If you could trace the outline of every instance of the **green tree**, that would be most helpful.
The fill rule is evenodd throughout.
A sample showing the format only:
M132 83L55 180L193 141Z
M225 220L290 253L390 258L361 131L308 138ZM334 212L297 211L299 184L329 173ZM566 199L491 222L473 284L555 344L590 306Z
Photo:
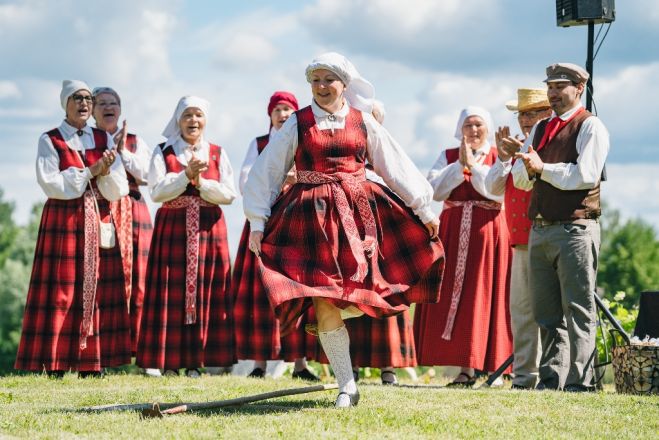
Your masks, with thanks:
M14 208L14 203L3 201L4 191L0 188L0 268L2 268L11 251L18 232L18 228L13 221L12 216Z
M621 301L625 308L630 308L638 305L640 293L646 290L659 290L659 242L656 232L651 225L640 219L632 219L622 222L619 211L604 207L605 215L602 220L602 242L599 262L598 285L604 292L607 298L613 300L617 292L625 292L625 298Z

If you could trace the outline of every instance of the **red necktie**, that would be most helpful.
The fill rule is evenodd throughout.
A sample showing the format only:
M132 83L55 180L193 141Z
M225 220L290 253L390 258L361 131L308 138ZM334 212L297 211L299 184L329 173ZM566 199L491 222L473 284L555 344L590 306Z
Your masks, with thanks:
M562 120L557 116L550 120L547 124L545 128L544 134L539 144L536 149L536 151L539 150L552 140L555 136L559 130L560 126L565 124L561 124Z

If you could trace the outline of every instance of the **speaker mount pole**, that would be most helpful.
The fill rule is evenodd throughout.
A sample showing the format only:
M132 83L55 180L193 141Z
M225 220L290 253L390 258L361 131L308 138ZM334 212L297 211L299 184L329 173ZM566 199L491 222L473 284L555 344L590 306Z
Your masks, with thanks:
M589 74L589 78L587 82L586 99L586 110L592 111L593 82L594 43L594 23L592 20L588 22L588 33L587 54L586 69Z

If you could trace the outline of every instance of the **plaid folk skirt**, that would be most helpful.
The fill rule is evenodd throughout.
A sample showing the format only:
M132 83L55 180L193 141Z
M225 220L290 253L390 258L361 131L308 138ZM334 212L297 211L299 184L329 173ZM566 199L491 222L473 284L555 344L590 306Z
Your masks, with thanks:
M316 321L312 309L308 309L300 318L296 324L295 329L285 336L281 336L279 323L275 316L267 296L257 272L257 260L255 254L248 249L248 243L250 231L249 223L246 221L241 237L236 258L233 269L231 287L234 300L234 310L236 351L238 359L252 359L260 361L279 359L290 361L300 358L315 359L317 351L317 338L308 334L304 330L304 324Z
M185 325L186 261L186 208L159 208L156 215L152 241L148 259L146 285L137 354L137 364L146 368L174 369L232 365L236 361L233 328L233 301L229 293L230 265L225 218L220 207L200 207L198 271L197 279L196 322Z
M136 355L145 289L145 283L149 250L153 232L153 227L148 207L141 193L133 193L131 190L132 210L133 256L132 279L132 289L130 303L131 333L131 345L134 355Z
M97 282L93 321L94 335L87 338L87 348L80 350L80 330L83 312L82 289L83 284L84 226L83 197L72 200L48 199L44 207L40 224L32 272L24 315L22 333L15 364L16 369L29 371L58 370L99 371L103 367L114 367L131 363L130 321L126 302L121 258L118 246L108 249L99 249L99 274ZM98 198L101 215L106 222L109 214L108 201Z
M363 187L376 223L378 250L367 257L368 272L363 282L350 280L358 267L346 235L341 225L335 199L329 184L296 184L276 201L271 210L271 216L265 228L259 270L261 280L281 326L282 335L288 333L295 325L298 319L312 303L311 297L323 297L342 309L355 306L368 315L379 318L395 315L407 309L411 303L437 302L444 266L444 252L441 242L431 242L426 228L411 210L387 188L368 180L360 183ZM361 237L364 237L364 227L359 215L355 215L355 222Z

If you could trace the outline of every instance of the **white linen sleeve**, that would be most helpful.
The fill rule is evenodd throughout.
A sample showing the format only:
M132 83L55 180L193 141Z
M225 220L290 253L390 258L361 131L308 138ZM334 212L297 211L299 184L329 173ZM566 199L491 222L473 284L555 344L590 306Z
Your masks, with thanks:
M149 171L148 180L151 199L156 203L160 203L173 200L184 192L189 182L184 170L178 173L167 173L167 171L161 147L156 147L152 156Z
M393 138L387 130L382 126L368 113L362 113L367 130L367 144L368 154L375 171L384 181L420 219L425 224L437 217L431 208L432 196L432 189L427 181L401 147Z
M513 164L511 172L513 176L513 183L516 188L527 191L532 191L535 179L531 180L528 175L523 160L516 160ZM534 138L537 125L536 123L529 134L520 150L522 152L527 152Z
M245 157L241 167L239 179L239 185L240 193L243 194L244 192L244 187L251 169L258 156L258 150L256 138L254 138L250 143Z
M294 113L284 124L281 129L271 135L268 146L258 157L249 173L247 181L244 187L243 206L246 217L250 222L251 231L263 231L271 212L271 207L279 194L287 173L293 166L295 153L298 145L297 128L297 119Z
M150 165L150 159L152 154L150 149L144 140L138 136L137 139L136 151L131 153L128 149L124 148L120 154L121 160L127 173L131 174L137 181L141 185L145 185L148 181L148 172Z
M489 199L497 202L502 203L504 198L503 193L499 194L494 194L488 189L485 181L491 167L488 165L481 164L477 164L471 167L471 183L475 190L480 194L485 197Z
M219 181L209 179L205 179L200 176L198 188L200 193L201 198L213 204L231 204L237 195L234 183L234 176L232 167L225 149L221 149L219 166L220 177Z
M599 118L592 116L583 122L576 141L578 155L576 164L568 163L562 163L544 164L540 178L560 190L580 190L593 188L599 183L604 165L609 149L609 133Z
M496 162L491 166L485 178L485 187L492 195L504 195L506 187L506 182L512 168L512 158L504 162L497 158Z
M446 150L441 152L439 157L429 172L427 178L433 190L433 196L435 201L443 201L447 199L452 191L465 180L462 164L458 161L448 164L446 154Z
M70 167L62 171L59 170L59 157L48 135L44 133L39 139L36 163L36 171L38 183L47 197L55 199L68 200L74 199L80 197L86 189L89 181L93 177L88 167L82 168Z

